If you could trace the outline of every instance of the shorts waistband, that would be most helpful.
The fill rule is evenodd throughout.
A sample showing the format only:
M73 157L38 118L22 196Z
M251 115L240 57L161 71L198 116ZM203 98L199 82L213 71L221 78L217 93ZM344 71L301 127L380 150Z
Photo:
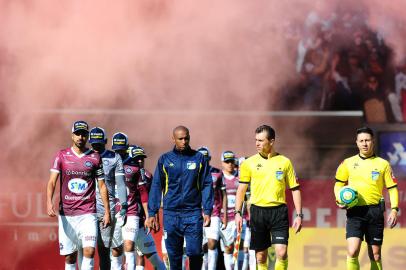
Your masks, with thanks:
M253 204L253 205L250 206L255 208L262 209L276 209L288 206L286 204L282 204L275 206L258 206Z

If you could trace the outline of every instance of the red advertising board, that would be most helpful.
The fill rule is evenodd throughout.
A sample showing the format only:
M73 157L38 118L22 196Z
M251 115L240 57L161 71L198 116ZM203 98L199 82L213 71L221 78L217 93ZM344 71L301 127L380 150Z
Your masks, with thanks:
M48 217L46 213L45 195L46 187L46 181L22 180L18 181L5 181L0 196L0 239L3 243L0 247L0 253L3 257L0 261L0 270L11 270L15 269L22 270L50 270L63 269L64 262L63 257L59 256L57 219ZM338 209L335 203L333 192L334 181L302 180L301 185L304 216L304 229L312 227L318 229L341 228L345 226L345 211ZM399 181L399 191L400 209L404 209L406 205L406 183ZM399 221L399 227L406 227L406 219L400 210ZM155 236L159 251L161 234ZM292 214L291 196L288 196L291 214ZM388 197L386 207L390 207ZM289 249L295 249L292 245Z

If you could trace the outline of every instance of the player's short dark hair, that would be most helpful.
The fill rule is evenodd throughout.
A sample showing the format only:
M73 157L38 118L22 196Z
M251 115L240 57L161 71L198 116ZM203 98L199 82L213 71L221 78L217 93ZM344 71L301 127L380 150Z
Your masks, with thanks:
M256 134L264 132L268 133L267 134L267 138L268 140L275 139L275 131L271 126L267 125L262 125L258 127L257 127L255 131Z
M374 133L372 129L366 126L362 127L358 129L357 128L356 134L358 137L358 134L365 133L370 134L372 138L374 137Z

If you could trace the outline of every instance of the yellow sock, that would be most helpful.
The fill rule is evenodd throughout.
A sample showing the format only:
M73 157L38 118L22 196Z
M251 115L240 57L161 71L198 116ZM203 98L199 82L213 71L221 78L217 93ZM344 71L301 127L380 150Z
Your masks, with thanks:
M268 263L257 263L257 270L268 270Z
M288 268L288 259L282 260L277 259L275 263L275 270L287 270Z
M357 257L353 258L351 257L347 257L347 270L360 270L359 262Z
M374 270L382 270L382 265L381 261L371 261L371 268L369 269Z

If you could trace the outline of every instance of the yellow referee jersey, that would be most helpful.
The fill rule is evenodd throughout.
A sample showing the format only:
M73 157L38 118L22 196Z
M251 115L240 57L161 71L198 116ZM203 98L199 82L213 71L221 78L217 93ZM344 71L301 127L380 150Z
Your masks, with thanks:
M389 163L384 159L374 156L368 158L364 158L359 155L356 155L344 160L339 166L336 173L336 180L343 182L348 182L348 185L354 188L358 191L359 199L358 204L359 206L366 205L374 205L378 204L383 195L382 192L384 186L389 189L397 186L396 180L393 174Z
M286 187L295 188L299 186L291 161L284 156L279 154L267 159L263 158L260 154L252 156L243 162L240 168L240 183L250 183L251 192L250 203L262 207L277 206L282 204L286 204L286 198L285 193Z

